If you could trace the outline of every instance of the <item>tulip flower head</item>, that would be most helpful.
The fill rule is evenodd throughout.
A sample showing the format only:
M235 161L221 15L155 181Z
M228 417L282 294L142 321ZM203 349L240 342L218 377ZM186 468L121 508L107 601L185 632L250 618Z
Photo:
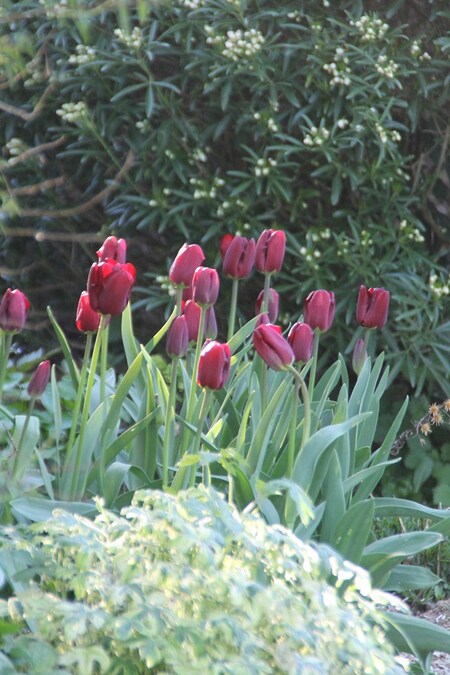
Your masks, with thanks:
M361 284L359 291L356 312L356 318L358 323L366 328L383 328L387 320L390 297L389 291L383 288L367 288Z
M206 338L210 339L214 339L217 337L218 329L215 311L213 306L206 308L205 321L205 329L204 333Z
M114 316L122 313L129 301L136 277L136 271L134 266L130 263L122 264L110 259L103 262L95 263L91 266L88 278L87 287L90 304L93 310L101 314Z
M286 237L285 233L281 230L268 229L262 232L256 244L255 257L255 266L258 271L265 274L271 274L280 271L283 263L285 253Z
M279 294L273 288L269 288L269 293L267 311L270 323L274 324L273 323L277 320L279 307ZM258 295L255 305L255 314L260 314L264 296L264 291L261 291Z
M215 340L207 340L201 350L197 373L197 383L199 386L213 390L217 390L223 387L226 383L228 379L230 370L231 354L228 343L221 343Z
M217 272L214 268L204 267L197 267L192 278L192 282L193 300L201 307L208 307L214 305L217 299L219 291L219 277Z
M254 239L248 239L242 236L235 236L228 244L223 259L223 271L226 276L233 279L243 279L249 276L254 266L256 245Z
M175 317L169 330L166 343L166 350L168 355L172 358L179 358L185 356L187 352L189 339L188 338L188 328L185 315Z
M97 331L101 320L101 315L96 311L92 309L89 299L89 294L87 291L83 291L80 296L77 308L75 325L79 331L84 333Z
M172 283L177 286L188 287L191 285L192 280L195 270L201 265L205 258L202 250L200 246L195 244L190 245L186 243L180 249L171 266L169 272L169 278Z
M25 324L30 303L24 294L18 289L13 290L7 289L0 304L0 329L7 332L13 333L20 332L23 328Z
M38 398L42 395L46 388L50 378L51 368L51 364L49 360L45 360L40 363L37 367L28 385L27 390L30 398Z
M320 289L310 293L306 299L304 305L304 321L314 330L318 332L323 332L328 331L332 324L335 310L335 298L333 292Z
M307 323L297 322L290 329L287 339L294 353L295 362L302 362L306 363L312 356L314 341L314 332L310 326Z
M118 239L114 236L109 236L104 242L100 249L97 251L98 261L101 262L111 259L116 261L122 264L126 262L126 243L125 239Z
M226 233L228 234L223 235L220 242L220 253L222 261L223 261L228 248L232 241L233 241L234 237L232 234Z
M271 324L265 324L261 323L254 331L253 336L253 344L256 351L266 364L275 370L281 370L292 364L294 360L294 353L288 341L283 337L279 326Z
M183 308L183 314L185 317L188 330L188 342L196 342L198 338L198 334L200 321L201 308L192 300L185 301Z

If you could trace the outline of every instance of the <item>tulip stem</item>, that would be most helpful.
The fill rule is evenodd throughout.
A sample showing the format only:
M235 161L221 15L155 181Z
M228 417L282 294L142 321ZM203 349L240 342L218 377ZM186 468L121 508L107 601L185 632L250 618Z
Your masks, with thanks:
M182 313L182 304L183 290L183 286L176 286L176 316L180 316Z
M232 284L230 306L229 319L228 328L227 341L229 342L231 338L234 334L236 313L238 292L239 279L233 279Z
M199 418L196 432L192 454L194 455L198 454L200 450L202 433L203 428L207 413L209 409L212 391L204 387L203 392L203 397L199 414ZM189 487L194 487L195 481L197 463L190 467Z
M311 417L310 397L304 380L300 374L292 365L288 365L287 369L291 372L299 386L302 396L304 409L303 424L303 430L302 439L300 447L300 451L301 451L310 437Z
M86 343L83 357L82 366L74 407L72 414L72 422L67 443L67 454L73 446L75 438L84 390L88 365L92 346L93 332L87 332Z
M193 413L196 397L196 385L197 372L203 340L207 308L202 305L200 316L196 348L191 378L191 385L189 395L187 414L187 420L190 421Z
M268 312L269 302L270 288L271 284L271 276L270 274L266 274L264 280L263 300L262 303L261 308L261 312L259 313L266 313Z
M1 331L1 352L0 375L0 401L1 403L6 374L12 342L13 337L13 333Z
M371 330L373 329L367 328L365 329L364 340L364 344L366 351L367 356L369 353L369 345L371 334Z
M169 480L169 453L173 456L173 447L174 431L175 409L175 403L177 384L177 374L179 359L177 358L173 358L172 363L170 385L166 409L163 446L162 453L162 488L166 490Z
M314 392L315 383L317 367L320 333L314 333L313 348L311 367L309 375L308 386L308 395L310 400L312 401Z
M16 448L16 455L11 477L13 481L19 480L21 477L20 473L24 473L20 469L26 470L26 465L21 466L20 457L22 453L22 448L28 427L29 423L36 399L35 397L30 399L28 408L25 419Z
M295 457L295 445L297 424L298 408L298 398L300 385L298 379L294 378L294 385L291 416L290 423L288 446L287 465L287 474L288 479L292 479L292 474Z
M108 350L109 334L109 324L107 324L104 329L102 333L102 338L100 360L100 404L104 401L106 397L106 381L107 359Z

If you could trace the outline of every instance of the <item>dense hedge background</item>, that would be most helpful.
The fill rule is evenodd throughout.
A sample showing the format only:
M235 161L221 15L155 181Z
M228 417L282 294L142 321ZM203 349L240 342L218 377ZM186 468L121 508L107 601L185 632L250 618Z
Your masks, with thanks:
M320 2L309 0L279 3L274 0L180 0L174 3L70 1L5 2L0 17L1 228L1 272L5 286L18 286L28 294L34 306L26 348L54 344L44 308L50 303L74 342L73 323L75 307L98 243L109 231L126 238L139 275L136 321L143 341L160 323L161 315L170 300L163 284L170 260L185 240L203 244L210 266L218 262L218 241L226 231L256 236L266 227L284 228L289 234L288 257L277 283L285 324L299 316L307 292L318 287L335 291L338 305L335 327L323 341L324 362L339 350L349 352L358 334L353 318L358 284L388 287L392 294L390 321L377 341L392 363L393 397L424 394L419 407L448 395L450 324L448 314L450 229L448 187L450 14L446 0L425 3L408 0ZM251 308L262 282L255 276L246 284L244 309ZM429 462L416 484L420 488L431 475ZM225 309L229 287L224 281L221 297Z

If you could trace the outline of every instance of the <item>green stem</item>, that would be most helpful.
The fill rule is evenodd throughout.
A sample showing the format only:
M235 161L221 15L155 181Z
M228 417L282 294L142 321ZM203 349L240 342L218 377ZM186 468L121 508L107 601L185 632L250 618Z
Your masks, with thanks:
M10 354L13 336L13 333L1 331L1 351L0 374L0 403L2 399L5 380L9 358L9 354Z
M13 468L11 477L13 482L17 480L21 477L18 473L18 467L20 468L19 458L22 452L22 448L23 444L25 438L29 423L36 399L34 397L30 399L28 408L25 419L17 445L16 450L16 457Z
M302 441L301 442L300 449L301 451L310 437L311 421L311 411L309 394L305 382L299 372L291 365L287 366L287 370L291 372L299 386L302 396L304 409Z
M300 386L297 377L294 381L294 385L291 416L290 423L288 444L287 467L287 475L288 479L292 479L292 474L295 457L295 447L297 423L298 400L299 388Z
M316 332L314 336L313 346L313 350L311 366L310 373L309 372L308 391L309 399L313 401L313 396L315 384L318 357L318 353L320 334Z
M175 417L175 404L177 384L177 380L178 358L174 358L172 362L170 386L166 410L163 447L162 452L162 485L163 489L167 488L169 480L169 454L173 454L174 425Z
M203 398L200 410L199 417L192 454L198 454L200 450L202 432L207 413L210 406L210 403L212 391L205 388L203 390ZM196 464L190 467L189 487L194 487L195 483L196 468Z
M200 357L201 350L203 343L204 329L205 325L206 313L207 307L201 307L201 311L199 323L199 329L198 334L195 354L191 377L191 385L189 395L187 414L187 421L190 422L191 420L195 405L196 397L196 390L197 384L196 382L198 365Z
M367 356L369 353L369 345L372 329L368 328L365 329L364 340L364 344L366 351Z
M263 300L261 307L261 313L265 313L268 312L269 298L269 294L271 283L271 275L266 273L264 281Z
M179 316L182 314L182 305L183 287L181 286L177 286L176 289L176 315Z
M79 416L83 397L87 371L92 345L93 333L88 331L87 335L80 376L74 407L72 414L72 421L68 439L66 446L66 455L70 450L74 443L77 429Z
M104 401L106 397L106 382L107 360L108 351L109 335L109 324L107 324L104 329L102 333L102 338L100 360L100 404Z
M231 293L230 307L228 328L227 341L229 342L234 333L237 303L238 291L239 279L233 279Z

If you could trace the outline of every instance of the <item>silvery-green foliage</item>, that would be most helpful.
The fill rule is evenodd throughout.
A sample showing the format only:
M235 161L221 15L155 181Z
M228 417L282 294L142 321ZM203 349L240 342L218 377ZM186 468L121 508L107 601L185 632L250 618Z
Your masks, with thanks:
M4 638L4 657L20 666L27 662L28 673L154 673L227 673L246 675L268 673L390 673L404 672L385 636L380 607L392 602L391 596L372 589L366 572L339 559L329 547L307 545L282 527L268 527L260 517L240 514L217 493L202 487L172 496L156 491L137 492L133 504L123 510L120 516L101 508L94 521L60 511L51 520L31 527L23 538L16 531L4 532L0 565L21 548L21 569L15 597L0 605L3 616L26 621L32 630Z

